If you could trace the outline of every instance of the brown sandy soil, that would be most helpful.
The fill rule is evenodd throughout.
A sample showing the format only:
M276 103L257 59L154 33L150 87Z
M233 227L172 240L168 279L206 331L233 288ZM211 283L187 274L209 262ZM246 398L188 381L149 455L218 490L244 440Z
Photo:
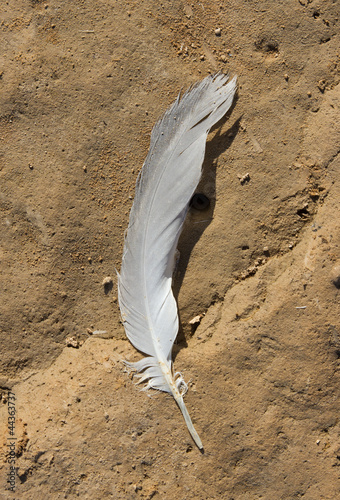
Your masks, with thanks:
M340 333L339 290L340 286L339 35L337 2L329 0L240 1L171 1L7 0L0 4L0 134L1 280L0 335L2 404L0 410L0 499L78 498L95 499L294 499L315 500L340 498L339 383ZM174 401L165 394L139 392L124 369L121 360L141 357L126 340L117 305L115 269L119 267L136 177L148 150L150 132L156 120L182 89L217 70L239 75L238 100L228 119L210 134L200 191L211 198L209 211L190 211L179 245L180 261L174 283L182 325L175 351L175 367L190 381L186 404L205 447L204 455L195 447ZM14 462L17 469L15 494L8 490L9 401L8 391L15 393ZM195 332L187 322L198 314L205 315ZM113 277L113 289L104 289L102 282L108 275ZM106 330L106 335L91 335L92 330ZM248 173L250 178L242 184L240 178Z

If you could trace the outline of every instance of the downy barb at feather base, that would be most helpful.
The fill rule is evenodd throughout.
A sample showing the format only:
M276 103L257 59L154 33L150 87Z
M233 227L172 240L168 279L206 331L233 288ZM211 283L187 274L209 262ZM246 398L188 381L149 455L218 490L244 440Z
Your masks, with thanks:
M156 124L152 132L149 152L137 180L134 203L131 210L128 229L126 234L120 275L118 277L118 295L121 314L127 337L136 349L148 356L135 363L125 363L136 372L140 382L147 382L145 389L153 388L172 394L182 412L189 431L199 449L203 450L203 445L193 425L183 400L187 387L182 375L173 371L172 349L178 330L178 317L177 306L172 291L172 279L177 243L191 199L200 179L205 152L207 136L211 127L224 116L232 104L236 89L236 77L229 81L229 77L222 74L217 74L206 78L192 87L170 107Z

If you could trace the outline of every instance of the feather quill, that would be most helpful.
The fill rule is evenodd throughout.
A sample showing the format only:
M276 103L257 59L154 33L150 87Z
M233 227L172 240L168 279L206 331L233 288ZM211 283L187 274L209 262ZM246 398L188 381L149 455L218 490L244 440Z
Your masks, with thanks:
M183 415L189 431L198 448L203 450L203 445L193 425L183 400L187 387L182 375L173 371L172 349L178 330L178 319L177 306L172 291L172 278L177 244L190 201L200 179L205 152L207 136L211 127L223 117L231 106L236 90L236 77L229 81L229 77L219 73L208 77L192 87L175 101L156 124L151 135L150 149L136 183L135 198L131 211L125 241L120 275L118 275L118 299L126 335L135 348L147 356L137 362L125 364L136 372L140 382L147 382L145 389L153 388L172 394Z

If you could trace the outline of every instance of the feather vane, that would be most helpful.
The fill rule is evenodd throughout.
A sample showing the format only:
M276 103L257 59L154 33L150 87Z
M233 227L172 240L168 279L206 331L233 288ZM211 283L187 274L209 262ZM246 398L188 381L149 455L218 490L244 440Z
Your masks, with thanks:
M177 306L172 291L172 279L177 243L190 202L201 176L207 138L210 128L224 116L232 104L236 88L236 76L231 80L222 73L206 78L178 98L157 123L152 132L149 152L137 180L134 201L131 211L125 241L120 275L118 275L118 296L121 314L127 337L136 349L148 356L135 363L125 363L136 372L140 383L147 382L145 389L153 388L172 394L182 412L190 433L198 447L203 451L203 445L193 425L183 400L187 387L182 375L174 372L172 360L172 349L178 330L178 317Z

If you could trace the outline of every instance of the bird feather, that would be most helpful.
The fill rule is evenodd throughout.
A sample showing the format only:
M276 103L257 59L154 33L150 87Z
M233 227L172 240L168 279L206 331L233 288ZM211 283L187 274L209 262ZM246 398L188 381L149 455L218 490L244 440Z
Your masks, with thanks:
M197 446L203 451L203 445L193 425L183 400L187 387L182 375L173 371L172 350L178 330L178 315L176 302L172 292L172 279L177 243L192 196L200 179L205 152L207 136L211 127L223 117L231 106L236 90L236 77L230 80L228 76L219 73L208 77L192 87L175 101L156 124L151 135L150 149L136 183L135 198L131 211L125 241L120 275L118 275L118 299L126 335L135 348L148 356L135 363L125 363L139 376L139 383L147 382L145 389L153 388L172 394L182 412L189 431Z

